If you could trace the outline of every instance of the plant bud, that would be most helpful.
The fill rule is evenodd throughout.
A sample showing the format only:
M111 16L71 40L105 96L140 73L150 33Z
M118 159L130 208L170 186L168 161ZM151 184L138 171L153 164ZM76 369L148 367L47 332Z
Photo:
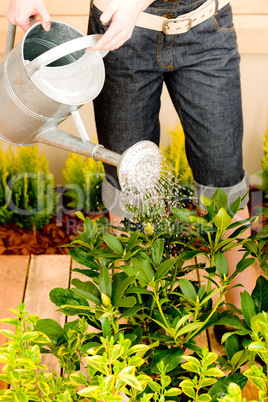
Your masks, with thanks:
M145 227L144 232L146 236L150 236L153 235L154 231L154 229L153 225L149 222L148 221Z
M108 307L111 306L111 301L109 297L110 296L108 296L102 292L101 293L101 297L102 303L104 307Z

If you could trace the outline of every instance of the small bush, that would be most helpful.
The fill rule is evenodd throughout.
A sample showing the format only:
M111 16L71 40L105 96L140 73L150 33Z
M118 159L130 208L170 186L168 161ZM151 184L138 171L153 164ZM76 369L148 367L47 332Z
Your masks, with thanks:
M101 162L95 162L92 158L88 158L81 155L75 154L70 152L68 158L65 163L65 168L63 171L64 183L67 190L65 193L70 200L68 206L79 209L87 214L90 212L100 211L104 209L104 206L102 202L101 193L102 184L104 177L104 169Z
M187 160L185 149L185 137L183 129L181 125L176 125L173 129L169 129L168 132L169 139L171 140L171 144L164 148L162 150L163 155L169 163L170 163L174 170L175 177L179 178L181 185L193 185L193 179L192 172Z
M3 151L3 146L1 143L0 152L0 224L15 224L22 227L30 227L34 226L39 229L49 222L53 212L55 204L54 178L49 169L48 162L44 154L39 156L38 146L24 147L18 148L16 157L10 146L8 151Z
M267 130L265 134L264 135L264 147L263 145L264 151L264 155L262 161L262 181L262 186L261 187L264 192L265 198L267 198L268 200L268 127Z

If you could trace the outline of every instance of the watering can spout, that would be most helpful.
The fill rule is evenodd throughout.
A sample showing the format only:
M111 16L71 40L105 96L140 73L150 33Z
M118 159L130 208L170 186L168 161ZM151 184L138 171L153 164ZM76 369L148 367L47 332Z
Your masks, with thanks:
M97 145L88 140L83 142L78 138L55 127L53 127L38 134L34 139L38 142L56 147L89 157L93 158L95 161L99 161L117 167L117 171L118 177L122 190L130 188L136 190L140 193L145 193L148 189L152 188L153 184L157 182L160 176L162 168L162 155L157 145L150 141L140 141L129 148L121 155L105 148L101 145Z
M121 157L122 156L114 152L106 149L101 145L97 145L88 140L84 142L81 141L81 139L70 134L55 127L49 129L38 134L35 138L37 142L45 144L62 149L93 158L96 161L100 161L114 166L118 166Z

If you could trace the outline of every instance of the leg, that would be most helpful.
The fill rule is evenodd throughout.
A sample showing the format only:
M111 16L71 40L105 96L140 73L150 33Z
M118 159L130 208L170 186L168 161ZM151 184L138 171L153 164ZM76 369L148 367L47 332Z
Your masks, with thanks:
M232 23L230 6L226 6L217 14L217 19L213 18L190 31L184 38L175 38L174 46L177 51L173 58L174 62L174 70L172 74L166 77L166 83L175 107L179 114L185 131L187 156L194 175L196 195L197 197L201 194L211 197L219 186L228 194L229 204L239 196L244 196L248 188L246 176L242 164L242 136L243 132L241 98L239 63L240 59L237 51L235 34ZM237 263L241 258L241 254L235 249L227 255L230 272L234 272ZM246 286L251 293L252 283L250 272L248 271L239 275L237 280ZM228 301L240 308L240 287L230 291ZM247 200L244 200L242 216L248 214L246 207ZM186 52L184 46L187 41L191 45Z
M94 101L94 111L99 142L109 149L121 154L129 147L142 140L150 140L158 145L160 136L159 118L160 98L163 82L163 73L159 70L154 72L152 60L148 65L146 58L153 60L153 56L148 53L156 51L152 49L151 43L141 28L135 28L132 38L122 47L108 54L104 59L106 74L105 84L102 91ZM120 205L122 201L120 187L117 176L117 170L114 166L105 165L105 180L103 186L103 200L107 209L117 216L128 217L132 216ZM93 6L93 14L90 19L90 32L101 32L105 29L99 20L100 12ZM140 51L140 45L149 51L145 52L145 60Z
M253 268L251 265L247 270L240 274L236 276L232 282L232 286L239 284L243 284L243 288L241 287L235 288L228 291L225 298L227 303L232 304L239 308L241 307L241 298L240 293L246 290L250 295L254 287L253 278ZM241 253L238 252L237 249L233 249L225 254L228 262L229 268L229 275L232 275L235 270L237 264L241 258ZM249 212L247 206L242 210L238 212L233 219L234 223L236 221L245 219L249 217ZM242 234L241 238L245 238L249 237L251 233L250 229L248 229Z

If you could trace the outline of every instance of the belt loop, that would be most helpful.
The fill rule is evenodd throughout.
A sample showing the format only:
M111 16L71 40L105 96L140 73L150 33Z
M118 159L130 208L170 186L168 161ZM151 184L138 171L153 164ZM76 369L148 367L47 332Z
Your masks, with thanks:
M215 14L213 15L217 15L218 14L219 6L219 0L215 0Z

